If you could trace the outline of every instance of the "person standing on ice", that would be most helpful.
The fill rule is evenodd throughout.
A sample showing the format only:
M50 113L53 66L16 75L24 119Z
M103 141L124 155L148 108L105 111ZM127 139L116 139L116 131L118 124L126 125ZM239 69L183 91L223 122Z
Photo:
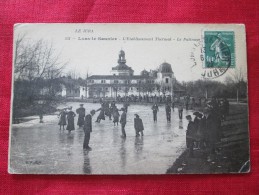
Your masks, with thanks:
M135 114L134 122L134 126L136 133L136 137L139 137L140 135L141 132L141 136L144 136L143 132L144 128L142 120L139 116L138 114Z
M83 126L84 124L85 111L85 107L84 109L83 104L80 104L80 108L76 109L76 113L78 114L78 120L77 124L79 127L79 128Z
M125 138L126 138L126 135L125 128L127 120L127 116L126 113L125 108L121 108L121 112L122 110L123 112L120 119L121 126L122 136L120 137Z
M90 135L92 131L92 117L95 113L95 110L91 110L89 115L88 113L85 117L83 129L84 129L85 135L84 139L83 148L85 150L91 150L91 147L89 147Z
M77 115L72 111L72 107L70 107L68 112L67 115L67 123L68 121L67 128L66 128L69 132L69 133L73 130L75 130L74 121L74 117Z
M158 105L155 103L152 107L151 109L153 110L153 118L154 122L157 122L157 113L159 110Z
M58 125L60 126L60 130L61 130L61 126L63 126L63 130L65 130L65 125L67 124L66 121L66 114L67 114L64 108L63 110L62 108L61 113L60 111L58 118L59 116L59 120Z
M165 107L166 113L167 122L171 122L171 108L169 104L167 103Z

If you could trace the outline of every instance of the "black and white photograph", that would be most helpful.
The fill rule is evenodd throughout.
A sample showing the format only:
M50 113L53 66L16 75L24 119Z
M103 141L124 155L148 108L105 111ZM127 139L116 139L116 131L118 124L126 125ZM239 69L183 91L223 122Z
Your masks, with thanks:
M25 24L14 25L12 92L11 107L8 172L12 174L86 174L101 175L154 174L203 174L246 173L250 172L249 129L248 115L247 68L245 26L236 24L103 24L99 23L79 24Z

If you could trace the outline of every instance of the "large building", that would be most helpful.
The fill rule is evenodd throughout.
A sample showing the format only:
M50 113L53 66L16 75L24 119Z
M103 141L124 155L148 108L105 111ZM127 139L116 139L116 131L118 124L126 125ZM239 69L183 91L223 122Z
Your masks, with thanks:
M114 98L118 96L124 96L137 95L137 96L146 94L151 95L175 95L183 93L182 87L177 83L175 78L174 73L170 64L165 62L161 64L157 70L153 70L149 71L143 70L140 75L134 75L134 70L126 64L125 52L122 49L119 53L118 63L114 68L113 66L110 75L93 75L87 78L87 82L86 86L85 95L88 98L112 97Z

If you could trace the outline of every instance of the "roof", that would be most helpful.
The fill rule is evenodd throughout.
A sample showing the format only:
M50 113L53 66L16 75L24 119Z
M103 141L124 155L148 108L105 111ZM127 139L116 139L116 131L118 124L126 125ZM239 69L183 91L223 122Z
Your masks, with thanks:
M124 80L133 79L154 79L156 78L146 75L134 75L130 76L126 75L93 75L87 78L88 80L93 79L106 79L111 80L124 79L122 80L126 79Z
M172 69L171 64L170 64L166 62L165 62L161 64L159 68L159 72L164 73L173 73Z
M131 67L130 67L125 64L120 64L114 67L112 67L112 70L128 70L133 71Z

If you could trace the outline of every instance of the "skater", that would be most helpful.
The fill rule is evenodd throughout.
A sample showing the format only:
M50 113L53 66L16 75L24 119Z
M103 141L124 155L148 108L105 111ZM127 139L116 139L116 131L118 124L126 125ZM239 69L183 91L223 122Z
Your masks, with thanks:
M85 111L85 107L84 109L83 104L80 104L80 108L76 109L76 113L78 114L78 120L77 124L79 127L79 128L83 126L84 124Z
M178 109L179 119L182 120L183 106L183 102L182 104L181 100L179 100Z
M83 148L85 150L91 150L91 147L89 147L90 135L90 134L92 131L92 117L95 113L95 110L91 110L90 112L91 113L85 116L85 117L83 129L84 129L85 135L84 139Z
M61 126L63 126L63 130L65 130L65 125L67 124L66 121L66 114L67 114L65 109L62 109L61 112L60 111L58 118L59 116L59 120L58 125L60 126L60 130L61 130Z
M173 97L172 100L171 106L173 110L174 113L175 104L175 101Z
M118 127L119 117L120 116L118 108L115 106L113 109L113 120L114 126L117 124Z
M70 107L68 112L67 115L67 123L68 121L67 128L66 128L69 132L70 134L72 130L75 130L74 121L74 117L77 115L72 111L72 107Z
M105 120L105 112L104 103L102 103L101 108L100 107L97 111L96 109L96 112L100 111L100 112L95 122L101 123L100 122L101 120Z
M157 122L157 113L159 110L158 105L156 103L152 106L153 114L153 118L154 122Z
M167 122L171 122L171 108L169 104L166 104L165 108L166 110L166 114Z
M126 113L127 113L129 104L127 101L123 104L123 108L124 108Z
M192 157L193 157L193 152L195 137L194 139L195 135L195 126L193 122L192 123L192 119L191 115L187 115L186 118L188 121L189 122L187 127L186 136L186 145L189 150L189 156Z
M136 137L139 137L140 135L141 132L141 136L144 136L143 132L144 128L142 120L139 116L138 114L135 114L134 122L134 126L136 133Z
M113 120L111 118L111 114L110 103L109 102L105 102L104 105L104 111L105 115L109 117L109 120Z
M122 136L120 137L125 138L126 138L125 125L126 127L127 118L126 120L127 115L126 117L126 112L124 108L121 108L121 109L123 112L120 119L121 126Z

